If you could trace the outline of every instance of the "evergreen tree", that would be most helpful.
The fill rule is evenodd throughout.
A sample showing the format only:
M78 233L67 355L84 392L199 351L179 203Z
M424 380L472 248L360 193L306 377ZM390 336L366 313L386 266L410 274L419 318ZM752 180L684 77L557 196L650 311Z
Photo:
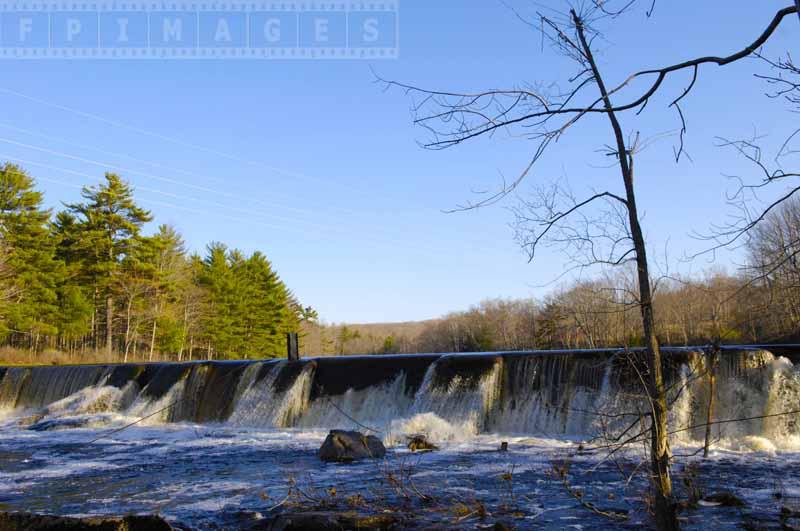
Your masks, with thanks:
M208 255L204 261L202 283L208 290L209 312L204 326L209 349L229 358L262 358L279 356L283 351L285 346L285 333L298 331L300 307L263 254L257 252L247 258L238 250L229 251L223 244L215 243L208 246Z
M90 343L112 354L115 344L122 347L125 362L141 348L153 360L155 353L192 357L197 345L206 350L208 357L269 357L283 353L286 332L298 331L300 320L314 320L317 314L310 308L303 309L261 252L247 256L220 243L212 243L205 258L187 256L183 240L175 229L163 224L153 236L142 235L143 225L152 219L150 213L135 204L131 187L114 174L106 174L103 184L82 189L83 201L69 205L50 222L50 212L42 207L42 194L34 189L34 181L20 168L10 164L0 167L0 339L9 337L12 345L24 343L33 351L46 342L72 352Z
M111 354L113 350L114 322L114 299L121 281L122 262L134 253L141 242L141 229L144 224L152 219L150 213L135 204L131 186L112 173L106 173L104 185L85 187L81 194L85 202L66 205L69 213L76 217L80 224L72 251L80 257L84 273L88 278L92 289L95 308L102 306L105 329L104 339L107 353Z
M56 258L64 264L64 273L61 286L59 288L59 312L58 327L62 342L68 351L74 351L80 340L80 346L84 345L83 340L94 332L95 310L92 302L91 293L87 290L88 282L80 260L80 255L76 251L76 243L80 237L81 226L76 217L68 212L61 211L56 216L52 226L52 238L54 239Z
M149 349L149 358L152 360L157 342L164 351L177 352L183 340L181 336L182 328L176 307L179 298L179 292L187 287L188 273L185 245L181 237L173 227L161 225L155 235L145 238L141 247L146 260L150 267L151 275L149 298L151 302L151 329ZM157 335L160 329L161 336Z
M70 352L74 351L79 340L91 333L91 321L94 309L91 302L80 287L71 283L66 283L59 288L59 310L57 323L60 336L66 349Z
M199 282L207 289L209 310L204 320L203 326L205 333L206 348L209 358L213 358L215 350L230 354L233 350L235 339L235 320L232 312L236 296L234 288L233 275L228 258L227 246L218 242L213 242L207 246L207 255L203 262L203 270Z
M290 304L290 295L284 284L273 270L270 263L263 254L256 252L244 264L244 285L248 287L245 296L245 313L243 320L246 330L247 345L246 346L248 355L258 357L273 357L281 353L285 345L285 333L298 331L299 325L294 309Z
M3 239L0 239L0 339L5 339L9 335L10 329L7 317L8 306L14 298L15 290L13 283L13 276L7 261L8 254Z
M6 162L0 169L0 234L7 252L6 263L13 275L12 282L16 297L7 310L7 326L18 336L27 336L30 349L37 350L42 335L54 335L57 331L55 320L58 310L58 287L63 271L63 264L56 258L54 241L50 236L50 211L43 208L43 194L34 189L34 180L18 166Z

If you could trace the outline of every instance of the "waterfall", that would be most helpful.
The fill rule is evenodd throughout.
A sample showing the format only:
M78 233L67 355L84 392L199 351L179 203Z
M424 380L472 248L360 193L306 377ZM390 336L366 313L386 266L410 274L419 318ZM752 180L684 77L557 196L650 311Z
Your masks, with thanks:
M228 421L234 425L240 426L268 428L273 427L278 428L293 427L308 408L311 391L311 384L315 368L315 364L291 364L287 362L281 362L268 367L253 365L247 369L243 381L248 383L248 387L240 391L240 396ZM266 372L259 379L258 374Z
M388 442L402 442L407 435L423 434L432 440L442 441L467 439L485 431L490 422L499 394L500 379L502 374L502 360L498 358L476 358L453 356L444 356L430 366L419 389L405 414L391 421L387 437Z
M318 429L371 427L382 432L387 442L398 443L410 434L424 433L436 441L459 441L485 433L587 438L605 434L617 435L648 414L643 385L641 351L600 350L459 355L426 355L324 358L296 362L278 361L208 362L169 364L0 368L0 419L40 424L69 417L69 427L128 421L157 413L147 423L191 422L220 424L257 429ZM800 371L790 360L756 348L724 348L717 369L716 420L751 418L746 421L717 424L712 431L715 441L733 448L800 449L800 416L781 413L800 409ZM675 442L698 442L704 437L708 400L707 357L701 349L664 349L664 372L670 406L670 429L676 431Z

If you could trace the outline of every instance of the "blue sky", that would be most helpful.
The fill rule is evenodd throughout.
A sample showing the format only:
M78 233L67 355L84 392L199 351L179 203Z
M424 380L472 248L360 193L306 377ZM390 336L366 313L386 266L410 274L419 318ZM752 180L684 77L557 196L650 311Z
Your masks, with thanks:
M425 151L416 144L425 136L412 126L408 100L401 92L385 92L373 80L371 66L384 77L442 90L475 90L562 79L573 71L567 61L542 45L539 36L498 0L401 0L400 59L379 61L237 61L233 60L173 61L3 61L0 97L0 158L18 161L37 178L50 206L77 199L80 186L96 182L105 170L115 171L133 183L143 205L153 210L157 221L176 225L193 251L216 239L247 251L262 250L303 303L315 307L328 322L370 322L424 319L465 308L485 298L541 296L565 268L558 252L545 252L532 265L514 243L510 227L513 198L495 207L459 214L441 212L474 197L471 191L495 188L501 176L520 171L534 147L528 142L499 135L442 152ZM715 145L715 136L748 137L756 130L774 144L798 122L783 103L763 97L766 86L751 74L764 69L752 61L724 69L705 68L683 108L689 120L687 144L691 159L675 163L672 156L673 137L652 145L638 160L640 207L654 257L675 271L696 272L715 265L733 270L736 254L685 264L680 257L705 245L688 236L729 214L724 192L731 186L722 173L755 175L750 167ZM652 19L635 13L609 29L600 57L608 80L619 81L630 71L676 62L700 54L727 54L753 39L788 0L750 2L661 0ZM603 186L619 190L618 176L596 150L609 140L606 122L593 118L573 130L548 153L519 192L525 195L533 184L566 176L575 192ZM682 75L667 84L664 97L654 99L642 117L625 117L623 126L648 138L679 127L667 95L677 95L689 79ZM800 53L800 20L786 20L768 51ZM525 13L532 13L532 3L522 0L510 2ZM540 0L540 9L562 5L560 1Z

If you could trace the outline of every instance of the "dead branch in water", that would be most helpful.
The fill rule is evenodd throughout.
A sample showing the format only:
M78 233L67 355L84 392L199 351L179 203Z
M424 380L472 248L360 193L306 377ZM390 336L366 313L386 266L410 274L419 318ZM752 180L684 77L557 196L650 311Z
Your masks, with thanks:
M601 509L592 503L586 500L583 491L575 488L570 484L568 475L570 467L570 462L565 460L560 463L553 463L552 473L556 476L569 494L582 506L597 515L617 521L625 521L629 519L629 515L618 511Z

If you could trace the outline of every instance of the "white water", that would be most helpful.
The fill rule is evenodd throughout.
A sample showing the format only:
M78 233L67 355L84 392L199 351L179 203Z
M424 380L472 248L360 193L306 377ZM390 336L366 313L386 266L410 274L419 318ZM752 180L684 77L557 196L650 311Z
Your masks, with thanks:
M490 512L499 514L508 502L507 485L500 477L513 470L518 506L525 517L514 522L520 529L617 528L580 507L558 481L547 480L554 461L569 455L574 467L583 469L572 478L600 507L637 508L645 480L627 484L601 452L579 452L577 443L605 432L614 435L630 425L629 413L647 410L640 393L609 357L530 356L489 357L484 365L460 364L461 358L450 357L425 365L416 375L409 371L368 381L371 360L341 360L353 377L353 388L343 391L312 362L285 377L286 363L252 363L230 372L231 366L200 365L142 379L145 369L132 371L128 380L114 378L110 368L10 370L0 382L0 501L12 509L72 514L156 512L200 528L236 528L240 523L222 520L226 512L263 511L282 500L293 480L318 495L334 484L342 497L354 493L383 499L397 494L382 483L382 466L413 467L414 484L441 500L485 500ZM779 513L773 496L776 480L787 497L800 491L800 416L793 414L715 426L712 459L702 462L709 491L732 489L763 512ZM718 369L717 420L764 416L800 409L800 375L790 361L761 351L732 354ZM329 428L365 429L360 424L379 430L390 451L383 465L322 465L315 455ZM708 393L702 355L684 357L672 378L670 428L675 429L704 423ZM738 528L740 521L728 513L700 513L686 528ZM675 455L694 453L706 429L700 428L673 436ZM442 451L410 457L405 437L423 433ZM221 421L200 422L202 400L216 400L208 411L227 410ZM452 524L453 515L438 513L425 522ZM145 416L151 417L127 431L111 432ZM616 456L638 462L638 447ZM510 443L509 452L496 452L501 440ZM675 460L677 478L685 461ZM641 522L633 517L628 528L638 528Z
M618 433L647 412L647 404L635 386L620 386L619 373L609 357L576 362L568 356L552 357L536 356L494 359L478 371L458 368L458 358L447 358L450 370L442 377L440 361L432 362L415 388L409 386L408 374L401 371L391 379L335 395L315 392L316 364L308 363L277 391L280 370L287 365L254 363L242 367L241 373L223 383L234 390L225 424L237 428L325 430L334 428L371 429L381 432L387 444L401 444L408 435L424 434L436 442L465 442L485 433L556 438L587 438ZM214 367L197 365L182 374L161 396L153 397L148 388L131 379L120 388L108 384L112 374L109 368L72 368L10 369L0 383L0 418L15 418L25 426L55 420L47 429L65 428L115 426L148 416L141 424L153 426L181 420L190 420L199 396L222 395L224 390L204 389ZM718 368L716 420L751 419L715 425L712 431L715 447L742 451L800 451L800 414L782 414L800 409L800 372L790 361L760 350L731 354ZM703 376L705 357L693 354L680 368L671 388L670 430L679 431L673 438L676 444L694 444L703 437L708 399L707 379Z

